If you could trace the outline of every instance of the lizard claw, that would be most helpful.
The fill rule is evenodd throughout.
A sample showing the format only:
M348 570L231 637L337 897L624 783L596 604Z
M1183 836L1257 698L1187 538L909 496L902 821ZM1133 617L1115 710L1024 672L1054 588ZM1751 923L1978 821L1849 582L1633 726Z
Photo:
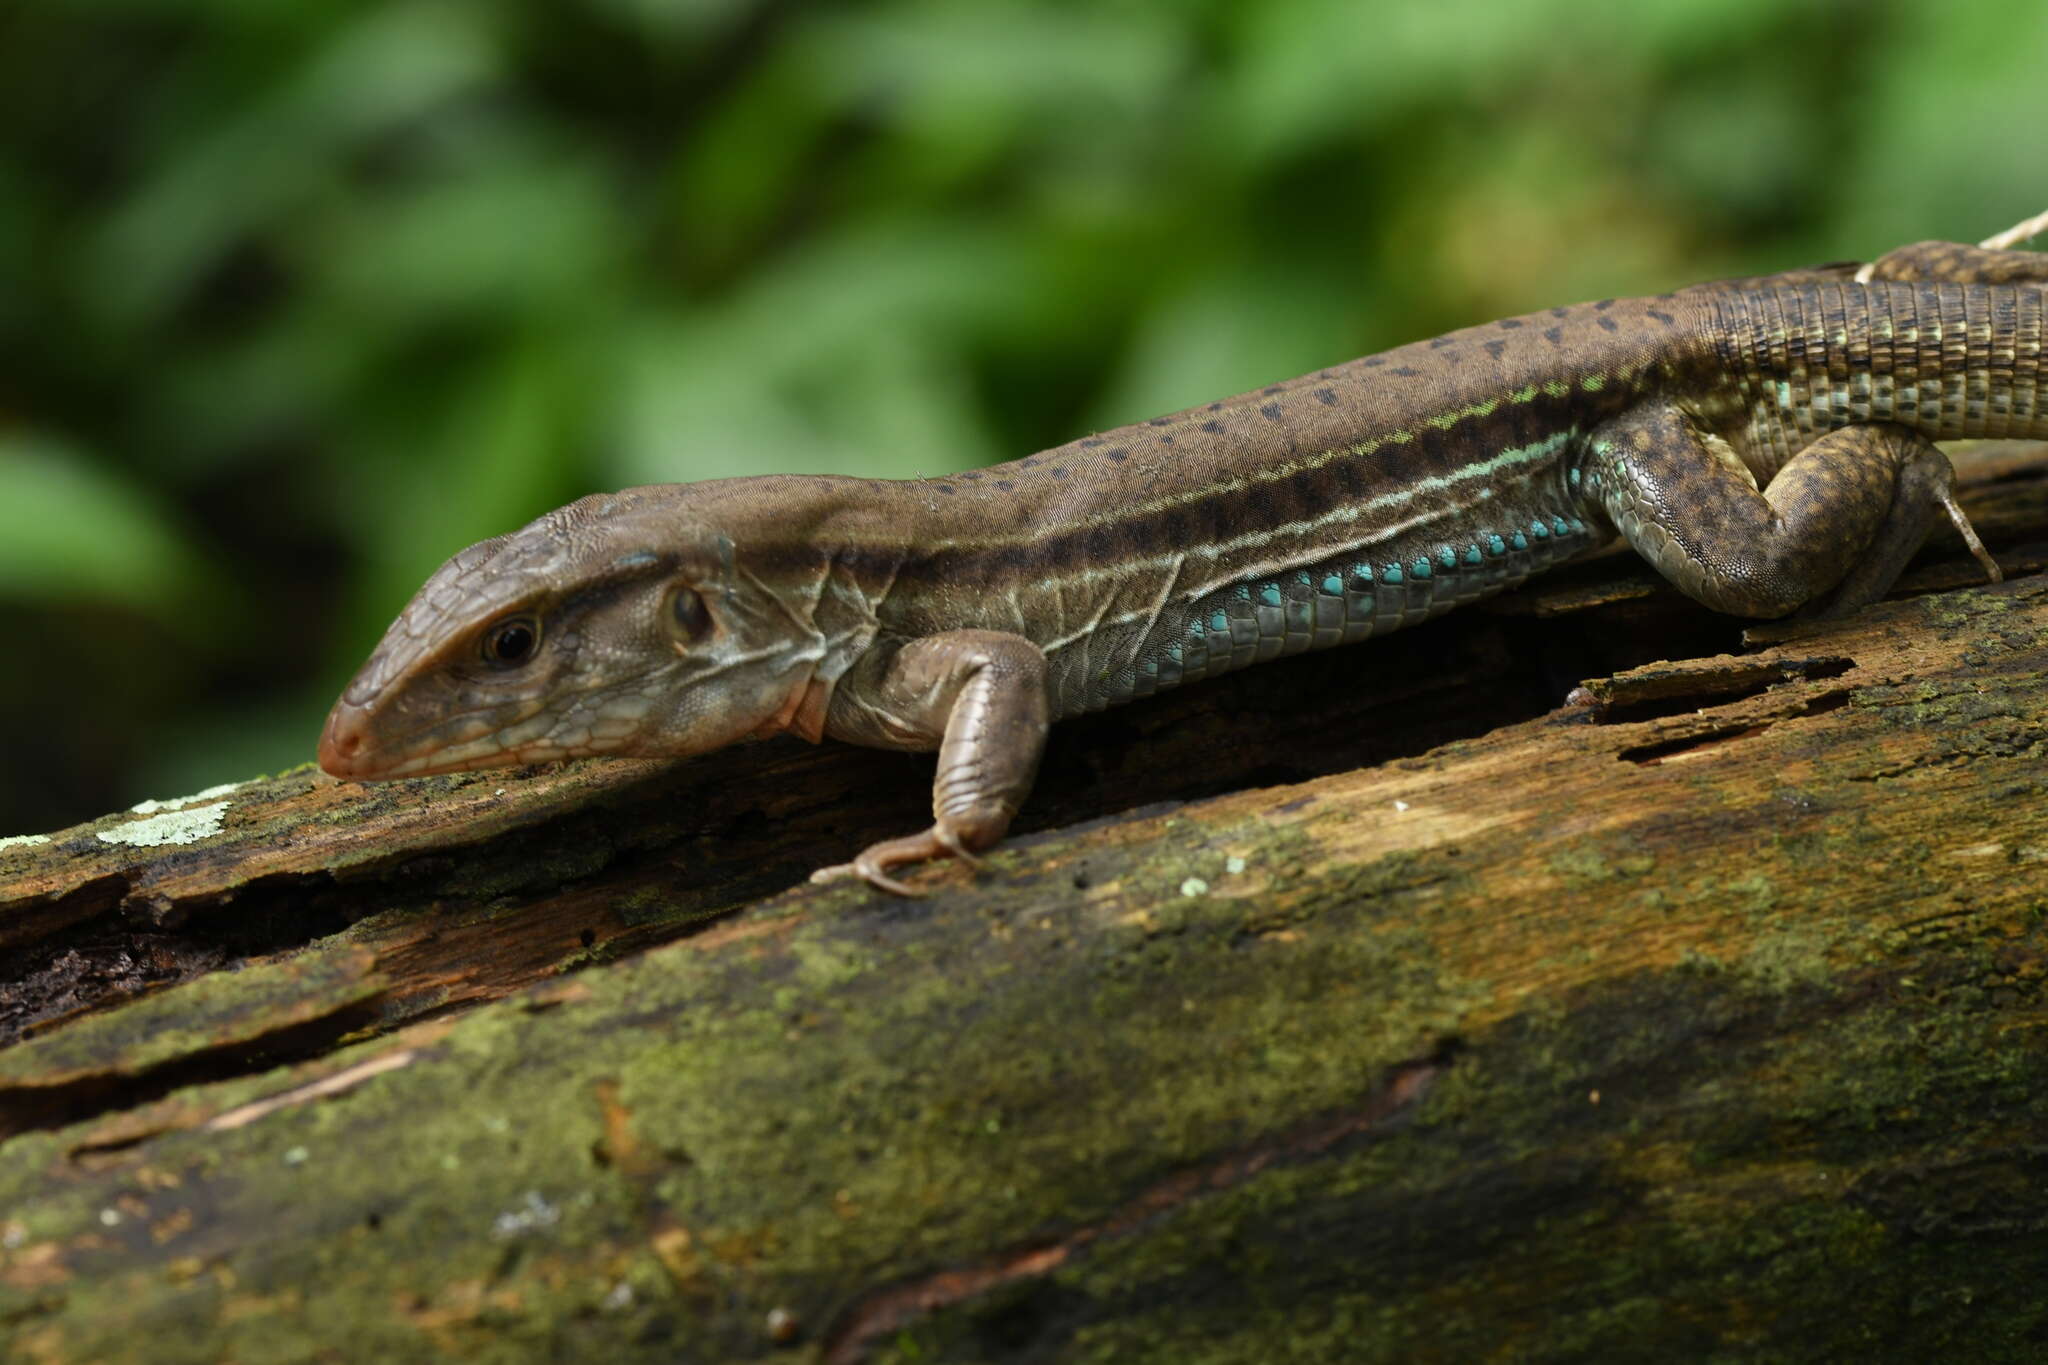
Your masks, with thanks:
M971 867L979 868L984 860L967 848L959 835L942 822L919 834L879 842L866 849L850 862L818 869L810 877L811 883L824 883L846 877L857 877L878 889L903 897L920 898L929 893L890 876L888 872L897 867L947 856L956 857Z
M867 852L851 862L820 868L811 874L809 881L814 884L822 884L848 877L858 877L877 889L906 898L922 898L929 893L891 877L883 869L885 865L871 858Z

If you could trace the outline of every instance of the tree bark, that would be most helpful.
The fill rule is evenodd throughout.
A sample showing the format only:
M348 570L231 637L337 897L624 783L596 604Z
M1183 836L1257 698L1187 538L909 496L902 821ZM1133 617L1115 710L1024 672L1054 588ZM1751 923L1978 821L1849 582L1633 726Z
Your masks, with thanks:
M1382 643L1282 663L1061 728L1027 824L982 870L927 869L924 901L801 885L802 872L923 820L929 766L904 756L773 743L674 767L606 762L360 788L303 771L0 849L0 1134L0 1324L15 1359L50 1362L457 1358L688 1361L2042 1359L2048 1343L2048 804L2042 801L2048 587L2048 455L2037 449L1972 461L1970 503L2012 580L1986 588L1945 541L1893 601L1846 621L1744 627L1682 602L1621 555Z

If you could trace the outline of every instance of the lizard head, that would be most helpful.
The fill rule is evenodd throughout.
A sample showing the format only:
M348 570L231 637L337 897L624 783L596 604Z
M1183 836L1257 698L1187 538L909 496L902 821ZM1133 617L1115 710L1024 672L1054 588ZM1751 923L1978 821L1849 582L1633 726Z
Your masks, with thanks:
M681 756L791 727L810 692L822 643L794 605L736 563L731 536L692 519L685 490L673 486L589 497L546 515L519 531L474 545L446 562L415 595L334 706L320 740L319 764L335 777L382 779L599 754Z

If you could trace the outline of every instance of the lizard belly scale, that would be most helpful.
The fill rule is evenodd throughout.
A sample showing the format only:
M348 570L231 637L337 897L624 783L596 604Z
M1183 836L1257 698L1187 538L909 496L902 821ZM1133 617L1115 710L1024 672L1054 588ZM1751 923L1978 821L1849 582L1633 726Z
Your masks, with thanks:
M1357 642L1423 621L1483 597L1512 588L1532 575L1608 541L1611 530L1588 522L1566 498L1556 498L1526 517L1501 516L1472 524L1469 534L1402 543L1377 554L1358 550L1230 585L1123 629L1100 632L1086 650L1064 649L1053 657L1054 713L1063 716L1100 710L1278 657Z

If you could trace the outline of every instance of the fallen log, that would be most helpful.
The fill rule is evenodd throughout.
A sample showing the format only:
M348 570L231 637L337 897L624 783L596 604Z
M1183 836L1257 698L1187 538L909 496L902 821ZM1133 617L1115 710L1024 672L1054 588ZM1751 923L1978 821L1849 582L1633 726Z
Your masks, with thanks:
M1062 728L1025 828L981 871L928 869L920 902L802 884L802 872L920 819L927 770L907 757L773 743L674 767L604 762L358 788L302 770L0 849L0 1333L25 1361L389 1359L858 1360L1785 1358L2039 1359L2048 1346L2048 815L2044 755L2048 462L2039 450L1975 460L1971 505L2012 579L1988 589L1941 543L1897 599L1849 620L1750 629L1685 604L1618 556L1373 646L1287 662Z

